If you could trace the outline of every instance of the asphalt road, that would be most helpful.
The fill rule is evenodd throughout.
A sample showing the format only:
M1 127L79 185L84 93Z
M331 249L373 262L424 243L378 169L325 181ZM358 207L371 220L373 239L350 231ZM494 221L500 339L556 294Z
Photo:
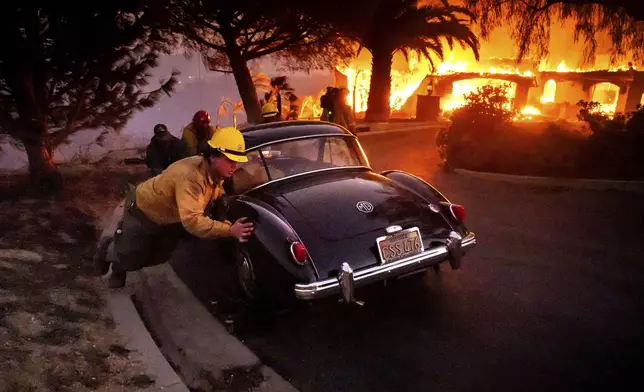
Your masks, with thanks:
M629 382L634 384L631 390L643 390L644 350L644 199L643 195L605 191L588 191L506 184L442 173L437 168L438 158L433 148L434 132L411 132L367 136L361 140L375 170L400 167L431 181L451 200L465 205L468 225L478 236L478 246L466 256L461 269L454 272L445 265L440 273L406 279L388 285L358 292L358 298L366 301L364 308L349 308L330 300L301 310L243 323L235 327L235 333L269 365L303 391L541 391L624 390Z

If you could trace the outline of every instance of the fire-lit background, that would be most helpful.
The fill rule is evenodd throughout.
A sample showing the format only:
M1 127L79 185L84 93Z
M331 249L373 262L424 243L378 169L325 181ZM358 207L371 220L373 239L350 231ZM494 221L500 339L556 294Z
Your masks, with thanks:
M408 62L401 53L395 53L392 65L390 107L392 120L407 119L431 120L449 117L450 112L464 103L464 95L483 85L508 85L513 108L518 112L516 120L562 119L577 121L578 108L575 104L580 100L600 102L602 111L609 113L633 111L638 103L644 103L644 64L633 63L628 53L615 64L610 61L611 46L609 37L598 37L596 55L592 62L584 62L584 42L574 42L574 22L561 23L553 20L548 58L539 59L526 58L519 64L515 61L518 51L508 27L493 30L488 40L481 40L480 61L476 61L472 53L457 46L452 50L445 48L444 62L434 58L434 69L427 59L411 54ZM145 145L151 136L153 126L158 123L165 123L172 133L178 136L196 110L203 109L210 111L214 122L220 125L233 124L232 109L219 114L222 101L238 103L240 99L234 79L230 74L207 71L197 55L187 60L181 52L162 58L158 67L151 72L154 79L167 77L174 68L181 72L175 94L162 100L154 107L135 114L116 140L103 148L92 143L101 130L81 132L72 136L70 144L61 145L55 152L55 159L60 162L68 159L82 150L91 155L105 154L112 149ZM283 70L269 59L248 64L270 76L286 75L298 98L300 119L316 119L321 115L320 98L329 84L350 89L347 103L355 109L357 119L364 119L369 91L371 71L371 54L363 49L357 58L347 64L338 63L334 70L292 73ZM4 153L0 155L0 168L25 167L27 163L25 153L4 145ZM236 114L237 124L246 122L245 114L242 110Z
M451 111L464 104L464 95L484 85L507 85L513 108L518 112L518 119L529 119L545 117L575 120L577 111L576 103L580 100L600 102L602 111L608 114L634 110L637 104L644 103L644 68L642 64L636 64L627 56L611 64L608 37L598 41L598 50L593 61L584 61L584 42L574 42L573 24L554 22L552 27L548 58L541 59L525 59L518 64L516 58L517 50L508 31L501 29L494 30L489 40L481 40L480 61L476 61L472 53L457 46L452 50L447 49L443 61L434 58L434 68L427 59L412 54L408 62L400 52L395 54L392 68L390 106L392 110L392 118L432 118L449 115ZM357 58L347 65L339 64L334 75L333 82L336 87L347 87L350 91L347 103L354 108L358 118L363 118L367 107L371 70L371 55L364 49ZM301 107L301 117L314 118L320 115L319 98L323 91L317 96L304 97ZM430 105L418 105L419 96L426 101Z

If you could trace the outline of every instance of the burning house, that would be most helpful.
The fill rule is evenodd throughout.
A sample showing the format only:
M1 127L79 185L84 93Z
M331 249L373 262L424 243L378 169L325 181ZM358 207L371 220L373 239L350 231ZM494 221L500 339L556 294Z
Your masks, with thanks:
M635 65L627 61L621 66L610 65L608 50L602 52L600 48L593 64L580 67L568 65L583 63L583 44L573 42L572 26L565 26L553 27L553 39L550 50L551 55L548 60L515 62L515 51L510 35L501 31L489 41L481 42L481 61L476 61L471 53L457 48L447 52L443 61L434 61L433 66L428 59L413 55L406 59L400 54L395 54L392 66L390 105L393 118L414 118L420 120L431 120L448 114L465 103L464 96L484 85L506 85L512 102L512 108L527 118L538 116L576 120L578 100L595 101L601 103L601 111L609 114L635 110L637 104L644 103L644 64ZM359 56L348 65L337 66L334 79L336 87L347 87L350 91L348 104L353 107L358 118L363 117L366 110L370 84L371 58L367 51L362 51Z
M446 61L439 64L434 72L423 71L414 67L413 61L423 62L418 59L410 59L408 72L393 72L390 102L393 117L429 120L445 115L464 104L464 96L484 85L506 85L512 102L512 108L526 116L542 115L555 118L574 119L578 110L575 105L579 100L594 101L601 103L601 110L609 114L635 110L637 104L644 103L644 72L631 65L602 69L570 69L563 60L556 67L550 68L541 64L522 64L518 67L512 59L489 59L476 63ZM354 107L358 116L366 111L370 77L369 62L365 62L367 66L361 67L362 62L356 61L349 67L338 67L335 79L336 86L346 86L350 90L349 105Z

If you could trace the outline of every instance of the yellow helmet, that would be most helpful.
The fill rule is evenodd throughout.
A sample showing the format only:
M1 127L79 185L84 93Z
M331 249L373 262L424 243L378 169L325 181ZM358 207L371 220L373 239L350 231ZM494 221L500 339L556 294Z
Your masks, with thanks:
M245 142L242 133L237 129L233 127L225 127L215 131L215 132L211 139L207 142L210 147L222 153L231 160L238 162L248 162L248 158L246 157L245 146Z
M278 115L278 112L276 107L275 104L269 102L269 103L264 104L262 108L262 116L265 117L272 117Z

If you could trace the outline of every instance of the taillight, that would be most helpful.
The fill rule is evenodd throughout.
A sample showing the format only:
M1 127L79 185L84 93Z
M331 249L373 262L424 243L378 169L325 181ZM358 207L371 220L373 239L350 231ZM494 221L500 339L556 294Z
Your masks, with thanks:
M305 264L308 259L308 253L305 246L300 242L295 242L291 243L290 248L291 254L295 262L301 265Z
M458 221L463 222L464 222L465 218L465 210L464 206L457 204L450 204L450 209L453 215Z

